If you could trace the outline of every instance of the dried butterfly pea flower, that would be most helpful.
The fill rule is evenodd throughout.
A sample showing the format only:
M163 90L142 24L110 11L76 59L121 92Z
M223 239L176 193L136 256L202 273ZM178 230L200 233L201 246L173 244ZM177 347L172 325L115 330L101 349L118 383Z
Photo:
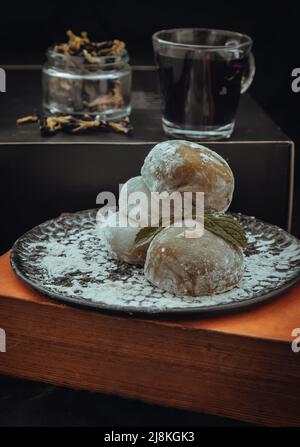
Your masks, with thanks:
M82 32L80 36L75 35L71 30L67 31L68 42L59 44L53 46L53 51L61 54L73 56L83 56L87 63L94 64L99 62L98 58L111 55L114 56L120 56L125 49L125 43L117 39L112 41L98 42L91 42L86 32ZM110 61L108 60L105 62L110 63Z
M72 117L70 116L42 116L44 117L40 117L39 122L41 134L44 136L51 136L63 129L64 125L68 124L70 121Z
M92 63L90 64L95 64L100 62L99 57L97 57L89 52L85 49L83 49L83 54L87 62Z
M35 122L39 123L41 134L43 136L52 136L60 131L75 134L79 134L88 131L109 131L111 130L119 133L128 134L132 133L132 127L127 117L117 122L109 121L104 121L92 118L88 115L82 115L78 117L74 117L70 115L53 115L49 116L31 115L30 116L18 119L16 124L23 124Z
M38 122L38 116L36 115L31 115L27 116L17 119L16 123L19 125L29 123L33 123Z
M93 112L100 111L104 111L113 108L122 108L125 106L123 97L121 89L121 84L119 80L113 81L113 87L111 92L103 95L96 96L93 100L89 101L83 101L83 105L88 108Z
M90 121L88 120L75 120L77 121L73 124L77 127L75 127L72 129L72 133L77 133L83 131L94 129L98 129L102 127L102 122L99 120Z
M121 133L127 134L131 134L133 130L133 129L129 121L128 117L127 117L117 122L109 121L108 124L109 127L114 130Z

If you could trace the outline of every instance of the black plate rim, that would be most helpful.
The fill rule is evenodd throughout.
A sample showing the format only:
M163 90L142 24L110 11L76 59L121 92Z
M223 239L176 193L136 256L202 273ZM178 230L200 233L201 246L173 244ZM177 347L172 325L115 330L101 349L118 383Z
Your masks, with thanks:
M231 303L212 306L181 308L176 307L172 308L158 310L152 309L142 309L136 306L129 306L125 308L120 305L110 305L102 303L98 303L85 298L69 297L63 295L50 292L38 283L25 276L18 266L18 247L23 240L33 231L43 225L43 226L61 219L73 217L72 215L86 214L97 210L89 209L76 212L71 215L56 218L50 219L34 227L26 232L19 238L15 242L11 250L10 261L12 267L17 276L34 289L40 292L44 295L54 300L67 304L86 308L92 310L111 313L133 315L160 316L158 317L198 314L200 315L219 314L232 310L241 310L261 303L276 297L296 284L300 279L300 268L298 273L284 284L270 292L265 294L261 294L255 297ZM281 231L287 234L298 243L300 242L296 237L277 226L266 222L260 219L254 218L257 221ZM252 220L253 216L248 216L242 213L232 213Z

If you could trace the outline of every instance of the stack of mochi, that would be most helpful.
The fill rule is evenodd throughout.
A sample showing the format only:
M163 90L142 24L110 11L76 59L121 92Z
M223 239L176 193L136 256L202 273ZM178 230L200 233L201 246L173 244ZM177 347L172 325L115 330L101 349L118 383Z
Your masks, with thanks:
M105 227L101 230L109 253L114 258L128 263L144 265L144 271L146 279L161 289L177 295L199 296L216 294L229 290L238 284L243 274L243 249L246 240L243 236L241 243L235 243L235 238L231 240L206 227L204 222L204 234L197 238L184 238L184 228L171 225L159 229L149 241L146 237L145 244L135 243L142 226L110 226L109 220L119 219L129 195L136 192L143 192L149 198L147 207L141 206L139 222L144 221L147 228L150 214L151 192L204 192L204 209L214 210L220 219L230 205L234 189L234 179L232 171L226 161L215 152L201 145L182 140L172 140L157 144L147 156L141 170L141 176L130 179L123 187L120 193L119 203L120 211L109 217ZM127 212L129 215L132 205L127 205Z

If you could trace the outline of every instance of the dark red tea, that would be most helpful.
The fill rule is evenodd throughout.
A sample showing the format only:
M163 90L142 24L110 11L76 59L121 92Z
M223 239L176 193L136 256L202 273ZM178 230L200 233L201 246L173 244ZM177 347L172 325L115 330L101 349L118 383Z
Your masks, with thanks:
M234 121L239 101L241 86L241 81L247 62L247 58L235 58L233 54L217 57L215 52L211 57L209 53L198 55L194 52L191 57L179 58L164 55L156 54L159 70L159 74L163 100L163 116L165 121L186 129L200 126L209 128L225 126Z

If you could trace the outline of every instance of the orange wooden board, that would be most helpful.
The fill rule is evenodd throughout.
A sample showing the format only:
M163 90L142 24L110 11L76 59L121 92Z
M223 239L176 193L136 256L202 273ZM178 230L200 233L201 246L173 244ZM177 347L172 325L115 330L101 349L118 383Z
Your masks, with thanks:
M289 342L293 339L292 332L294 328L300 327L300 282L277 297L258 305L246 308L240 311L207 318L193 316L186 318L174 318L166 320L153 320L153 324L165 325L224 332L236 335L275 340L280 340ZM10 254L9 252L0 257L0 297L4 297L33 302L47 306L59 306L63 309L67 306L43 296L20 280L12 270L9 259Z

